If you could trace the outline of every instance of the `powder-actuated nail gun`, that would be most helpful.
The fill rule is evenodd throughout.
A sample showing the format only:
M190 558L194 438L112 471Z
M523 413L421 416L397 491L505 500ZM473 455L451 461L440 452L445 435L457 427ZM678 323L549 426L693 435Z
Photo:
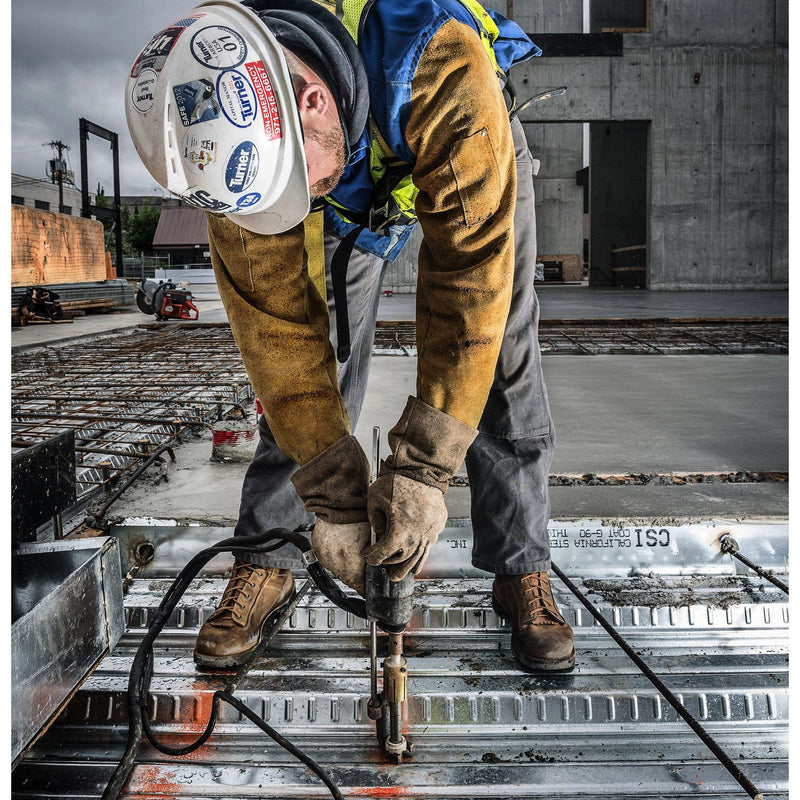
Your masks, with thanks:
M371 690L368 710L369 718L375 720L379 743L386 754L400 762L411 755L414 745L404 736L402 728L404 705L408 697L407 687L408 683L407 660L403 654L403 638L405 630L412 617L412 602L414 587L414 575L410 574L400 581L391 581L384 567L366 565L366 611L370 626L370 668ZM378 690L378 627L387 634L387 654L383 662L382 691ZM380 428L374 427L373 432L372 480L376 477L379 465L379 446Z
M381 746L386 753L400 762L411 754L413 746L403 734L402 727L404 703L407 699L407 660L403 654L403 637L406 626L411 619L414 576L410 574L400 582L390 581L384 567L367 566L366 577L366 607L370 624L371 648L371 694L368 706L369 717L376 721L376 731ZM388 635L388 651L383 663L383 691L378 691L378 627Z

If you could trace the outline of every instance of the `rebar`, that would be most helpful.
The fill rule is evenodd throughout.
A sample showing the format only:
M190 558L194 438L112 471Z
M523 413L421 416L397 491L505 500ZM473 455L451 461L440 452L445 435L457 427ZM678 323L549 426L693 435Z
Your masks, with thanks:
M551 562L551 569L599 624L634 663L642 673L662 695L677 713L715 756L720 763L753 800L764 800L759 790L697 720L686 710L682 703L661 680L650 667L567 576L561 571L555 563Z
M626 354L784 354L788 353L788 321L782 318L724 319L677 319L654 318L642 319L541 320L539 327L540 348L543 354L570 354L593 355ZM376 329L374 345L377 349L409 355L409 348L416 348L416 333L414 321L380 321Z
M254 396L229 327L225 326L150 328L143 325L135 330L98 340L73 343L66 347L29 351L12 357L12 448L19 449L37 444L67 429L76 432L76 478L78 501L83 504L105 488L129 481L143 464L154 461L159 453L176 442L189 431L203 427L234 412L246 416L245 404Z

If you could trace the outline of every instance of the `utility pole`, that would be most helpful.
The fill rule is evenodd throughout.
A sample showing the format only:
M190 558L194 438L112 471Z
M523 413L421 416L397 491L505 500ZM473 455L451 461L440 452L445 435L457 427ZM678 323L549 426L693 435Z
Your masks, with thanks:
M51 181L58 184L59 190L59 212L64 214L63 193L63 184L65 179L69 180L67 173L66 164L62 156L64 151L69 150L68 146L59 140L49 142L49 146L57 152L57 158L49 160L49 169Z

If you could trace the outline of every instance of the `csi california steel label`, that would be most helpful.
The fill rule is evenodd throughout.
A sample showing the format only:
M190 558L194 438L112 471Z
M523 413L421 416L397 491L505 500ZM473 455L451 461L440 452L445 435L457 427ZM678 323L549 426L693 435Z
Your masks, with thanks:
M199 123L215 119L219 116L220 107L216 97L213 83L206 79L200 79L172 87L176 102L176 106L182 123L186 127Z
M205 66L215 69L223 69L237 67L243 62L247 53L247 49L244 39L233 30L225 26L214 25L203 28L192 35L190 47L192 54L197 61Z
M197 172L202 173L210 166L216 162L219 148L217 141L206 137L199 136L190 130L184 137L182 146L184 161Z
M140 53L131 70L131 77L135 78L139 76L144 69L152 69L158 72L162 69L167 57L184 30L204 16L204 14L197 14L180 19L155 35Z
M148 68L141 71L131 90L131 100L132 104L137 111L144 113L151 109L155 100L155 93L158 81L158 73L152 69Z
M245 66L257 96L261 110L266 139L271 141L281 138L281 122L276 99L269 77L261 61L248 62Z
M258 151L254 143L250 141L244 141L235 147L227 161L225 176L226 185L229 191L237 194L242 192L249 187L257 175L259 164L259 156Z
M221 110L230 122L238 127L245 128L250 126L258 114L258 106L254 88L243 74L235 70L227 70L218 77L216 86L217 96Z

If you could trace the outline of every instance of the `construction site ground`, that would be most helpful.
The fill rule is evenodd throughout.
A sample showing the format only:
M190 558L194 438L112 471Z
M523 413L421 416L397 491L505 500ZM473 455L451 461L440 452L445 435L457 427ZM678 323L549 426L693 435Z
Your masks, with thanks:
M491 577L470 565L469 489L458 476L445 495L450 519L418 580L412 621L403 648L409 660L409 694L403 730L416 744L413 759L398 765L380 753L367 712L369 639L366 623L310 590L236 690L242 703L327 767L345 797L661 800L735 800L746 795L743 782L716 758L584 605L575 588L593 601L600 616L625 638L736 765L771 800L788 799L788 669L789 603L783 591L719 549L720 537L728 532L755 563L788 581L789 425L788 292L652 292L545 286L538 289L544 329L553 321L716 320L729 334L723 347L709 339L706 350L664 355L645 339L632 355L579 346L574 354L546 353L542 360L558 439L551 471L551 548L564 577L553 580L556 599L575 632L576 668L567 675L541 675L523 671L510 652L508 627L491 606ZM113 503L107 515L125 575L124 632L49 729L20 760L11 777L14 800L98 798L126 748L128 676L135 653L174 576L197 551L231 535L247 460L212 460L212 433L208 425L174 446L174 458L152 466ZM131 401L131 412L112 412L139 425L148 393L174 394L185 406L204 389L190 375L219 354L216 376L232 375L234 407L244 396L240 369L224 372L238 357L229 334L208 328L192 345L177 327L126 308L116 314L15 330L11 338L15 391L14 447L58 424L59 409L102 414L103 391ZM314 775L261 734L242 714L224 705L214 736L197 752L175 759L143 744L121 799L231 800L330 797ZM203 731L214 693L227 676L197 669L191 657L195 636L221 597L232 557L217 557L194 582L169 619L156 648L148 709L158 735L182 745ZM402 346L374 358L365 405L355 433L369 455L375 425L381 428L381 455L387 454L386 436L415 387L416 348ZM785 326L764 349L732 354L744 322L759 319ZM379 320L414 320L414 295L382 296ZM219 299L201 298L199 326L226 321ZM92 446L112 448L99 428L81 433L82 458ZM76 357L36 360L43 349L66 344ZM52 367L55 378L36 395L36 372ZM256 425L255 403L244 403L250 425ZM88 478L113 486L98 469ZM68 400L70 374L75 381L74 400ZM149 374L168 380L150 387Z
M558 439L551 473L564 476L645 474L652 477L648 484L590 485L590 480L551 488L551 517L768 517L788 515L788 482L769 480L730 482L713 479L717 473L788 473L788 358L774 355L545 355L543 365ZM788 293L779 291L701 292L656 292L547 286L538 288L542 320L619 319L778 319L788 317ZM114 516L143 516L230 526L235 521L246 462L211 462L211 432L183 445L166 481L137 483L114 505ZM382 429L382 453L387 453L386 433L400 415L407 396L415 391L416 356L374 356L364 409L355 432L368 454L374 425ZM30 326L12 331L11 343L14 354L46 344L61 344L88 336L107 336L154 320L128 306L115 314L82 317L71 324ZM414 320L415 295L382 296L378 313L381 320ZM469 515L469 488L452 486L446 496L451 517ZM201 323L225 322L225 312L219 299L198 300ZM667 486L665 477L673 473L711 473L707 482Z

